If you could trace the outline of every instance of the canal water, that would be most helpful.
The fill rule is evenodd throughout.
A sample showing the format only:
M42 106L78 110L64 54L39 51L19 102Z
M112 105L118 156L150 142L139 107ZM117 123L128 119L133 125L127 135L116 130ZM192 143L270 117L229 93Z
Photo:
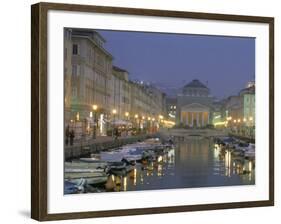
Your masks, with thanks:
M230 152L221 150L214 144L212 140L201 138L195 138L176 143L175 148L170 150L168 153L158 157L156 162L145 164L137 163L134 170L129 173L124 177L111 175L109 178L116 186L114 191L130 191L147 190L164 189L187 188L222 186L245 185L250 185L255 184L255 174L254 163L250 161L235 157ZM91 192L104 191L106 190L101 188L98 189L94 188Z

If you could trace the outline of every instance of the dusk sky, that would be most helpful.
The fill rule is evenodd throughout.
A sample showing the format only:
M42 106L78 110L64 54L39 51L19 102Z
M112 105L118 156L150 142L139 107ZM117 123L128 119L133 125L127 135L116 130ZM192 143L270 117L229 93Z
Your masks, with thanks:
M133 32L103 31L98 31L106 40L105 48L113 55L114 59L113 64L126 70L130 73L130 78L141 80L152 83L162 87L168 87L172 89L180 89L186 84L194 79L198 79L209 87L213 96L220 98L226 97L230 95L236 95L238 91L245 87L247 81L254 80L255 74L255 38L246 38L215 36L189 35L165 34L155 33Z

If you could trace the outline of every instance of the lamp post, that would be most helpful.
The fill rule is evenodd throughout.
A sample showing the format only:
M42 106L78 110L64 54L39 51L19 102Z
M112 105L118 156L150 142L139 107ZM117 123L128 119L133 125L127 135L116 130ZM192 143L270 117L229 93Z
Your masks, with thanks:
M249 117L249 124L250 128L249 126L250 131L249 136L250 134L250 138L254 138L254 137L253 133L254 135L253 131L254 127L253 121L253 117Z
M155 118L154 117L150 120L152 120L152 133L156 132L155 131L155 125L154 121L155 123Z
M151 133L151 117L148 117L148 133Z
M94 124L93 135L93 139L96 139L96 130L97 124L96 113L98 106L97 105L93 105L94 117Z
M128 123L126 125L126 130L125 128L126 134L127 135L128 135L128 131L129 121L129 112L125 112L125 116Z
M112 124L113 122L112 126L113 124L112 133L112 138L114 135L114 126L115 118L117 111L118 110L114 109L112 111L113 116L113 120Z
M129 112L125 112L125 116L127 121L129 120Z
M138 126L138 114L135 114L134 118L135 117L136 128L138 128L139 129L140 128L136 126ZM138 131L139 131L140 130L138 130Z

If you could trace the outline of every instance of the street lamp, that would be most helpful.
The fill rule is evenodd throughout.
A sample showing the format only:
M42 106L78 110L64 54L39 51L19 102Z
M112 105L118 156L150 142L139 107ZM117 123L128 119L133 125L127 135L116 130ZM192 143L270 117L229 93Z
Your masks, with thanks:
M93 139L96 139L96 131L97 125L96 112L98 108L98 106L97 105L93 105L92 107L94 112L94 124L93 135Z
M117 111L118 110L114 109L112 110L113 118L113 123L112 134L112 138L114 135L114 126L115 118Z
M129 116L129 112L125 112L125 116L128 121Z

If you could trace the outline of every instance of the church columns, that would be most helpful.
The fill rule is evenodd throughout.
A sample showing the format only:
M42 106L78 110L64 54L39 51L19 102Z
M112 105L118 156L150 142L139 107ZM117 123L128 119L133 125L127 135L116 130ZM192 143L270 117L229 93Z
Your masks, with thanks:
M180 121L184 126L195 127L203 127L210 123L210 113L207 111L181 111L180 116Z

